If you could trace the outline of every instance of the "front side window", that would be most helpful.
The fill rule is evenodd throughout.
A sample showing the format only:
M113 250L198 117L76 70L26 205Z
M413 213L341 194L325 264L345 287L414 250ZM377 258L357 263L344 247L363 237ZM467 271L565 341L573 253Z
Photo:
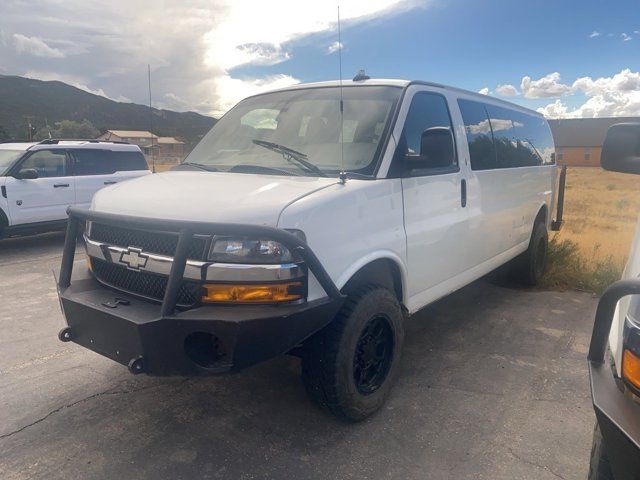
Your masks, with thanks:
M220 119L212 129L185 159L185 163L198 164L209 170L220 171L301 175L337 175L342 169L342 152L344 156L344 170L363 175L372 175L375 171L385 133L389 127L391 117L402 90L397 87L373 86L343 87L343 119L340 113L340 90L336 87L294 90L270 93L249 98L241 102Z
M29 169L34 169L38 172L38 176L41 178L60 177L67 176L67 157L65 151L59 150L39 150L30 155L20 166L20 170Z
M413 97L403 128L403 132L399 141L397 161L405 164L405 172L412 176L416 176L431 173L427 170L440 169L449 169L456 166L457 162L456 158L452 124L445 98L437 93L420 92Z

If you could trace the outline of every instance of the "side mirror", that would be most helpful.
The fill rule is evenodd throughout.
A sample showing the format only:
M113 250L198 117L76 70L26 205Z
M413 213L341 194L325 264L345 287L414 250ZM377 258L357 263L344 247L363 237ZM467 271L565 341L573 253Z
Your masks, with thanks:
M37 169L33 169L29 168L31 169L23 169L18 172L15 176L15 178L20 179L36 179L39 177Z
M450 168L454 165L455 151L453 135L450 129L445 127L434 127L426 129L421 135L420 148L420 155L412 154L405 155L405 171L415 174L417 170Z
M601 155L601 167L610 171L625 173L640 174L640 123L622 123L612 125L608 130L603 145Z

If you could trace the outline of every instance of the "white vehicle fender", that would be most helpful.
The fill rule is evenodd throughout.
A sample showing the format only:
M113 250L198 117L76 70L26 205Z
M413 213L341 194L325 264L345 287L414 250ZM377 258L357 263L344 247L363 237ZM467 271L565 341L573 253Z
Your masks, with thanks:
M408 299L407 294L408 290L407 285L407 278L408 274L406 266L400 257L395 252L388 250L378 250L370 253L362 257L348 267L336 281L336 285L340 290L345 286L354 275L367 265L377 260L389 260L400 269L400 277L402 290L403 294L402 303L406 305Z

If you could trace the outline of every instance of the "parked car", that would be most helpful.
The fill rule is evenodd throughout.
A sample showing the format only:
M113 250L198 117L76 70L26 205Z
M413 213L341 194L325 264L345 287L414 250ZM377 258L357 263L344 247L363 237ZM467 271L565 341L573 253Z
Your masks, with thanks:
M361 420L381 408L397 375L404 338L404 318L509 261L515 274L523 283L536 284L544 272L549 228L560 224L551 220L557 187L553 140L546 120L536 112L493 98L433 83L368 79L360 81L307 84L246 98L220 119L178 169L100 190L89 209L72 209L59 279L59 294L68 326L60 332L60 340L73 341L129 367L131 373L201 375L237 371L280 354L293 353L302 357L302 380L312 398L338 416L352 420ZM75 238L85 221L87 265L73 264Z
M0 238L10 235L41 232L64 228L67 220L66 210L70 206L88 207L95 192L107 185L150 173L145 159L137 145L100 141L70 141L46 140L38 143L0 143Z
M640 270L640 223L638 223L630 254L621 280L610 286L602 296L599 302L588 356L592 397L597 420L594 430L589 477L590 480L628 480L640 478ZM611 126L606 135L601 154L601 166L607 170L625 173L640 174L640 123L624 123Z

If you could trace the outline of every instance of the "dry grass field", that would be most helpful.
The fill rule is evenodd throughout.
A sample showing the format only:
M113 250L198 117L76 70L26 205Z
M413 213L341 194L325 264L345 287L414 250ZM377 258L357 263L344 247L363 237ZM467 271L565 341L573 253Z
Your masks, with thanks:
M633 175L613 173L597 168L568 168L565 201L565 223L561 232L551 235L550 265L545 286L565 288L575 288L600 293L607 285L620 278L631 244L640 207L640 179Z

